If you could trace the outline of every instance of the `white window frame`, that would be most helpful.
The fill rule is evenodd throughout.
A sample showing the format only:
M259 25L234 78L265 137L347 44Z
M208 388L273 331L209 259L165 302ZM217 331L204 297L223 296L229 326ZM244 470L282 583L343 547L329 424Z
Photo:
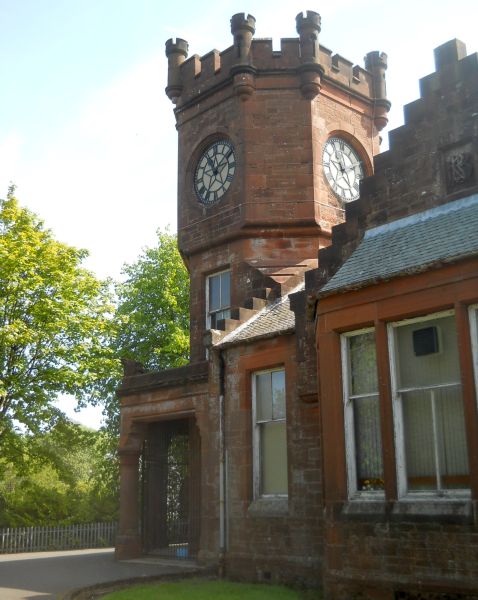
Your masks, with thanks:
M385 490L357 490L356 450L353 401L362 397L369 397L373 396L379 398L379 389L376 393L372 393L357 395L352 395L349 382L350 364L350 358L348 344L348 340L353 337L370 333L375 333L375 326L343 333L341 337L342 372L345 436L346 464L347 470L347 483L349 499L357 498L364 499L368 498L373 499L381 499L385 497Z
M231 269L224 269L217 272L212 273L206 277L206 291L205 295L206 299L206 329L211 329L211 315L216 314L220 312L230 310L231 308L231 303L227 306L223 306L216 310L210 311L209 307L210 303L209 300L209 296L210 280L215 277L220 276L225 273L229 273L230 283L231 287Z
M448 310L393 322L387 325L389 355L392 398L392 407L394 427L394 441L395 445L398 498L406 500L428 499L432 498L436 500L442 498L447 499L455 497L466 497L470 496L470 490L439 490L408 491L404 439L403 414L403 404L401 400L401 394L416 390L441 389L458 385L462 386L461 380L433 386L406 388L399 388L397 378L398 357L394 333L396 328L415 323L423 323L427 321L455 315L455 310Z
M254 499L263 498L287 498L289 493L279 494L263 494L261 488L262 483L261 478L261 441L260 424L268 422L283 422L287 423L287 418L281 419L277 419L257 422L257 395L256 376L263 374L277 372L284 372L284 383L285 405L287 411L287 393L286 374L284 365L279 367L259 370L252 373L252 424L253 434L252 438L253 464L253 495ZM287 438L287 427L286 429L286 440ZM287 470L288 472L288 465L286 465ZM288 441L285 445L288 446Z

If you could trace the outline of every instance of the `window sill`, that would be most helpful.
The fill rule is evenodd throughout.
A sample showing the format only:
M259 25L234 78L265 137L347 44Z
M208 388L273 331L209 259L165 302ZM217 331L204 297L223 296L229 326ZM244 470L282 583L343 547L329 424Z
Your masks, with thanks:
M287 516L289 511L288 502L288 496L264 496L255 500L249 505L248 512L249 516L254 517L280 517Z
M420 497L408 496L394 503L391 512L392 516L403 517L413 517L424 518L428 520L432 520L438 517L442 520L461 521L468 521L473 520L473 504L469 496L453 497L424 496Z
M369 515L376 517L381 515L385 516L387 512L387 503L383 494L380 494L375 497L360 495L353 498L348 502L344 503L342 514L345 516L361 516L365 517Z
M408 496L397 501L387 502L382 496L377 498L363 497L352 499L342 505L341 518L346 519L401 521L414 521L418 522L433 521L452 523L470 523L474 521L474 504L470 497L450 497L444 498L428 496L424 497Z

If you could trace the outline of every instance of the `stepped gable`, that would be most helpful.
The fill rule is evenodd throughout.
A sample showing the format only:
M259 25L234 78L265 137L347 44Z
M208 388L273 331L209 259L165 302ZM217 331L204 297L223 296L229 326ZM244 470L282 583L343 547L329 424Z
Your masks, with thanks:
M362 181L360 199L346 205L345 222L332 228L332 245L319 251L319 267L306 273L306 291L310 317L313 313L318 292L357 248L367 230L392 222L477 193L478 185L478 53L466 56L466 46L458 40L452 40L434 49L436 71L420 80L420 98L404 107L405 124L389 133L390 150L376 156L374 162L374 175Z
M235 329L219 339L215 345L220 348L240 343L246 343L254 341L258 339L267 338L295 332L295 318L294 314L290 309L289 295L285 295L274 302L266 306L248 320ZM303 289L303 282L295 289L290 293L297 293Z
M297 15L296 26L299 38L282 38L280 51L273 51L272 39L253 39L256 21L253 16L240 13L231 17L231 32L234 38L234 45L221 52L215 49L201 57L196 54L188 57L188 42L182 38L170 39L166 42L166 53L169 65L167 95L176 105L176 111L180 112L199 99L205 98L234 81L234 91L246 98L253 93L260 78L288 74L297 78L297 83L306 98L311 99L315 97L324 83L368 99L373 96L376 100L376 109L385 119L381 125L378 121L376 126L380 128L386 124L386 114L390 108L386 95L384 74L387 67L387 57L384 53L370 52L365 58L365 68L354 64L345 58L320 45L318 39L321 28L321 19L318 13L308 11Z

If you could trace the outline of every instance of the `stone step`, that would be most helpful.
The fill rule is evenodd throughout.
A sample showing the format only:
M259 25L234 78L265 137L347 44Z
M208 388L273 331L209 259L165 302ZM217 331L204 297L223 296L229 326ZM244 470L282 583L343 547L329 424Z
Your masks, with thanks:
M240 321L230 318L226 318L228 319L222 319L217 321L216 325L216 329L222 331L229 332L234 330L240 323Z
M231 318L239 321L242 323L248 320L257 313L258 309L250 308L237 307L231 309Z
M261 309L268 305L268 301L264 298L252 297L245 301L245 305L246 309L248 309L256 311Z

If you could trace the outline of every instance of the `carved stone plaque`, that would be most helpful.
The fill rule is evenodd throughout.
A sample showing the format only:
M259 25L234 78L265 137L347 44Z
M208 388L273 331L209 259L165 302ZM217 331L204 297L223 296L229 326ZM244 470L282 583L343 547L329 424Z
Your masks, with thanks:
M453 192L462 188L466 188L475 182L475 170L473 154L470 145L467 144L463 146L450 149L445 153L444 163L446 183L448 192Z

